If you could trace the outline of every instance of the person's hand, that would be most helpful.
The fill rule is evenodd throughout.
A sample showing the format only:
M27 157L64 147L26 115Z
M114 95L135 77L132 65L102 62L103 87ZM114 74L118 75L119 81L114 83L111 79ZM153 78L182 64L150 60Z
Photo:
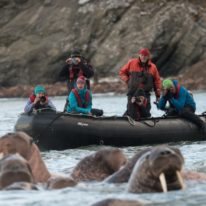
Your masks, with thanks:
M74 58L68 57L70 58L66 59L66 63L69 64L73 64L75 60L75 63L76 65L80 63L81 62L81 58L79 57L72 57Z
M168 93L168 90L167 89L163 89L162 95L165 97Z
M135 103L136 99L136 97L132 97L131 99L131 103Z
M66 61L67 64L70 64L72 60L71 58L67 58Z
M38 96L37 95L33 103L36 104L40 101L40 97Z
M158 103L160 99L160 97L156 97L156 103Z

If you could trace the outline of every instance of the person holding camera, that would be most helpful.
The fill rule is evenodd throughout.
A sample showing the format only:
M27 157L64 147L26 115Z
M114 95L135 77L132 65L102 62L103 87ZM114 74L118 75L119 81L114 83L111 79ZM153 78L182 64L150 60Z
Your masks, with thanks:
M66 64L62 69L59 74L60 80L67 80L68 93L70 93L73 88L75 88L76 84L76 81L78 77L83 76L86 78L86 88L89 89L90 89L90 83L89 78L93 77L94 73L92 66L91 66L85 58L81 55L80 51L75 49L71 52L70 57L66 59Z
M146 96L145 98L145 93L143 89L137 89L133 95L132 95L131 99L128 103L127 105L127 109L124 115L124 116L127 115L134 119L135 121L139 121L142 118L150 117L151 115L149 111L148 113L147 106L148 102Z
M46 91L44 87L40 85L37 85L34 90L34 92L29 98L24 109L25 113L29 113L33 111L34 109L36 110L45 108L49 108L53 110L56 110L55 106L53 104L46 94Z
M138 54L138 58L134 58L132 59L120 69L119 74L120 78L128 85L128 94L127 92L128 100L128 104L130 104L131 99L131 95L138 89L143 89L145 93L145 97L147 98L147 111L149 114L151 109L150 98L150 92L154 89L156 97L156 102L158 102L160 97L161 89L161 80L159 74L159 73L155 64L151 62L150 53L150 51L146 48L140 50Z
M163 88L162 96L161 96L160 100L157 105L157 108L166 111L167 116L172 116L177 115L190 121L196 124L199 128L200 129L203 136L206 137L206 126L204 122L200 117L195 114L196 106L196 104L193 98L193 97L187 89L179 84L177 80L175 80L165 79L162 84ZM169 106L167 109L166 105L168 101Z

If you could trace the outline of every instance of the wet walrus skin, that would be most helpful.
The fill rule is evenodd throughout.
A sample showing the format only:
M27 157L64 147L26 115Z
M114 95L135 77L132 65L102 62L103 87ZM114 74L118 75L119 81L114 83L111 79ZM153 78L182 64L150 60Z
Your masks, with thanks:
M36 182L46 182L51 176L45 164L42 159L40 152L37 146L33 141L33 140L30 136L23 132L17 132L13 133L8 133L0 138L0 153L2 153L5 155L18 153L24 158L27 160L31 168L34 178Z
M128 182L129 179L133 169L137 161L142 155L151 150L151 148L149 148L141 150L138 152L129 160L128 161L125 166L107 178L106 177L105 182L112 183L124 183Z
M143 204L137 201L131 200L127 200L111 199L107 199L100 201L90 206L143 206Z
M46 188L49 189L60 189L68 187L73 187L78 184L77 183L77 182L72 179L71 177L59 176L54 176L48 179L50 180L47 181Z
M180 172L181 172L184 162L183 157L179 149L171 147L163 146L159 146L153 148L149 151L144 154L138 159L132 172L128 184L128 191L134 193L158 192L166 192L166 191L182 189L184 188L183 178Z
M28 163L23 157L18 154L11 154L3 157L0 161L0 189L1 189L5 188L14 183L25 181L23 182L33 183L34 181L31 169Z
M125 164L127 160L126 158L120 149L116 148L108 147L110 148L105 148L101 149L93 154L88 156L81 160L73 170L71 176L74 180L78 182L81 181L87 181L92 180L101 181L107 177L120 169Z

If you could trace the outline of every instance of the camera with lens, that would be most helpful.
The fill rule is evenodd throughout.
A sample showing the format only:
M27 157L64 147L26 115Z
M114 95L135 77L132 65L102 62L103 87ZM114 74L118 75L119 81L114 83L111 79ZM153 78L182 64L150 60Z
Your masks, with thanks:
M137 103L141 102L141 101L140 97L135 97L135 102Z
M72 57L71 60L71 64L76 65L79 63L75 57Z
M40 98L40 102L45 103L46 101L46 97L45 96L41 96Z

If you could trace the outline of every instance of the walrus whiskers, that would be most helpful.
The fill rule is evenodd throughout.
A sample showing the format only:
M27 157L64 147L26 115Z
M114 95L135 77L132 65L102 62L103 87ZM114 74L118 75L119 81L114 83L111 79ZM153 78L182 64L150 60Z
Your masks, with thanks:
M167 186L166 179L164 173L161 173L159 177L162 188L163 192L167 192L168 191Z
M181 189L185 189L186 187L184 183L183 179L179 171L176 171L176 174L181 187Z

